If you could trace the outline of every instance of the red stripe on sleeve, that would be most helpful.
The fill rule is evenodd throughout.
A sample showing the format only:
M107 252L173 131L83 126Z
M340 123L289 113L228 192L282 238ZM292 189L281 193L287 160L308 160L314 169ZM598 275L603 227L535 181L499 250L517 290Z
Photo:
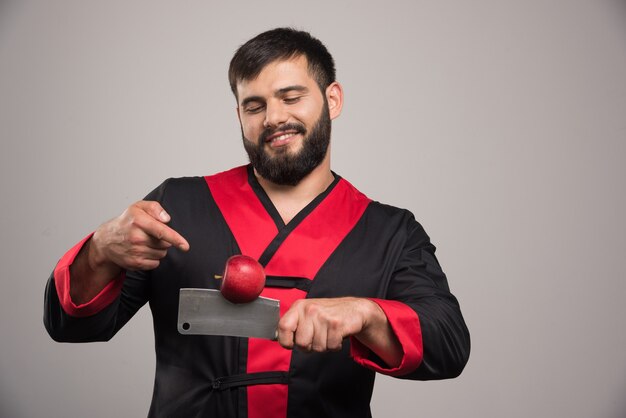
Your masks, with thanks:
M368 358L372 353L370 349L364 345L354 337L350 337L351 349L351 355L356 362L361 365L380 373L392 376L401 376L412 372L419 366L423 358L423 350L421 329L419 319L416 312L405 304L398 301L378 299L370 299L378 304L383 310L393 331L397 337L402 347L403 357L400 366L393 368L386 368Z
M90 234L73 247L61 258L56 267L54 273L55 286L60 303L63 309L68 315L76 317L84 317L94 315L112 303L120 294L125 276L125 272L123 272L106 286L102 291L91 300L83 304L77 305L71 300L70 291L70 267L76 257L86 242L91 238L92 234Z

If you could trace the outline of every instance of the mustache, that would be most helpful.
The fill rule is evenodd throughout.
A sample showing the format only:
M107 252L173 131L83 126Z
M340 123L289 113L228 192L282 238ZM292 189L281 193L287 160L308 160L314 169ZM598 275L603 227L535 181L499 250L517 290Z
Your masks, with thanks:
M303 124L293 123L286 123L274 129L267 128L260 134L259 139L259 143L263 145L269 136L273 135L278 132L294 131L299 134L306 135L306 129Z

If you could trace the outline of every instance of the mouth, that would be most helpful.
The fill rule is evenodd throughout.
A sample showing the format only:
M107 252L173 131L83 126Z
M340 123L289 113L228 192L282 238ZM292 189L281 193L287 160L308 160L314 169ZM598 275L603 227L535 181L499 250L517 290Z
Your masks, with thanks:
M264 141L273 147L281 147L286 145L290 143L300 132L296 130L289 130L285 131L280 131L268 136Z

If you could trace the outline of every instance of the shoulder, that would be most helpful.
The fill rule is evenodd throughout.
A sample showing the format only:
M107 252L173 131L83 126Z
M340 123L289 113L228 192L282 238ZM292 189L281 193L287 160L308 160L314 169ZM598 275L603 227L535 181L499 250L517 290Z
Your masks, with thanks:
M144 200L152 200L161 201L167 198L177 197L181 195L187 195L196 193L199 191L207 189L206 183L203 177L199 176L189 177L169 178L164 181L147 195Z
M177 193L175 194L194 192L201 190L207 190L207 184L214 182L231 181L237 178L247 178L247 166L239 166L226 171L208 175L180 177L173 177L165 180L148 195L157 199L150 199L146 198L146 200L158 200L166 194Z
M375 231L382 236L389 235L401 240L410 241L418 245L430 245L430 239L423 227L410 210L392 205L369 199L351 184L346 181L354 194L362 197L368 199L369 203L362 217L361 222L365 227L371 231Z
M425 235L424 229L420 223L416 219L414 215L410 210L383 203L376 201L372 201L368 208L369 211L372 217L378 218L383 222L390 224L398 224L412 232L420 229Z

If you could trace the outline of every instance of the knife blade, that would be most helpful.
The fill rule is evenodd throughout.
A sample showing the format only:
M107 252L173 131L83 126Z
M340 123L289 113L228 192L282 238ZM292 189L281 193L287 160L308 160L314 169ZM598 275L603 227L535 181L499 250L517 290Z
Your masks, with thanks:
M280 301L264 297L259 297L253 301L248 303L235 304L225 299L218 290L195 288L181 288L179 293L178 330L180 334L199 335L214 335L262 338L276 340L277 336L277 327L279 319Z

